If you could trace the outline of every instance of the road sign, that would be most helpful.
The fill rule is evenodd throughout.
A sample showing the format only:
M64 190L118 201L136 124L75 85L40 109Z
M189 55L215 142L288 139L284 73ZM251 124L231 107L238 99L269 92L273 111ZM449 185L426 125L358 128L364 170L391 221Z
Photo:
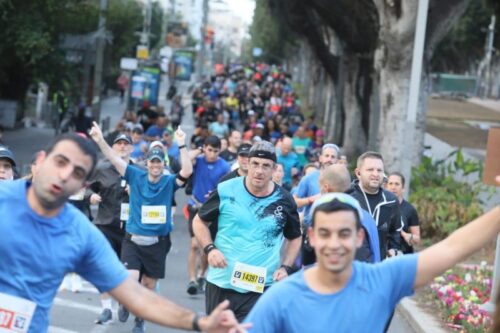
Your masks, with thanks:
M138 60L135 58L121 58L120 64L120 68L123 70L128 70L132 71L137 69L138 67Z
M149 51L147 47L148 46L140 45L138 46L137 47L136 58L139 59L147 60L149 57Z

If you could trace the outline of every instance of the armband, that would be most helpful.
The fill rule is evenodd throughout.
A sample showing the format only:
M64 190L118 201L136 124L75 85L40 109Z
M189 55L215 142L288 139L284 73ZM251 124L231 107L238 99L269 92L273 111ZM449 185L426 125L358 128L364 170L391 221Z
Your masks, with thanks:
M189 179L182 176L178 173L176 176L176 178L185 183L185 182L189 181L187 180Z

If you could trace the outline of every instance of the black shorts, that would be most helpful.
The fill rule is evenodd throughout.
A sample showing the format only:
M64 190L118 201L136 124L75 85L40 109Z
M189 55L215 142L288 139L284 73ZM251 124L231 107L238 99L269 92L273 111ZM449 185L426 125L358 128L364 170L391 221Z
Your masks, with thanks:
M199 209L194 207L190 205L188 205L188 212L189 216L188 221L188 226L189 232L191 237L194 237L193 224L193 220L197 213L198 213ZM215 239L217 232L218 225L217 221L211 221L210 225L209 226L209 230L213 241L215 241Z
M119 258L121 257L121 253L122 243L125 235L125 231L122 229L114 226L106 225L96 225L96 226L103 234L104 235Z
M124 238L122 246L121 259L128 270L137 270L148 277L156 279L164 279L165 273L166 257L171 247L170 235L164 236L160 236L158 243L148 246L140 246L131 241L131 235L127 233Z
M234 290L221 288L207 281L205 290L206 300L206 313L211 313L217 306L217 305L225 300L229 300L230 302L229 308L233 311L236 318L239 322L243 321L249 313L259 298L263 294L252 292L244 293L240 293Z

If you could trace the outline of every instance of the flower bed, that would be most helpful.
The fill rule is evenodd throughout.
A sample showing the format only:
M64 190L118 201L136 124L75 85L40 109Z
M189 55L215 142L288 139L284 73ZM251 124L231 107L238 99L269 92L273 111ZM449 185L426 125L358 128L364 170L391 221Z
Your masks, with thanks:
M431 285L434 295L440 300L438 303L442 311L442 316L447 326L459 332L486 332L492 327L492 319L489 313L478 307L489 300L492 283L492 268L487 266L485 261L480 265L463 265L449 270L441 276L437 277Z

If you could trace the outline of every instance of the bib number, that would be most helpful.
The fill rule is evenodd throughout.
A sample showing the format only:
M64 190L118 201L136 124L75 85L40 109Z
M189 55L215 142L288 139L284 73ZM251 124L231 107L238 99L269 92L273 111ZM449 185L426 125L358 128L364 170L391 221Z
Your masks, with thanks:
M230 282L232 286L247 290L252 292L263 293L265 285L267 270L265 267L254 266L245 264L244 263L236 262L232 273Z
M28 332L29 326L37 305L33 302L22 298L0 293L0 332L3 333L11 332L22 333Z
M147 224L165 224L166 222L166 206L142 206L141 209L142 223Z
M123 221L128 221L129 215L129 204L127 203L121 203L120 216L120 220Z

